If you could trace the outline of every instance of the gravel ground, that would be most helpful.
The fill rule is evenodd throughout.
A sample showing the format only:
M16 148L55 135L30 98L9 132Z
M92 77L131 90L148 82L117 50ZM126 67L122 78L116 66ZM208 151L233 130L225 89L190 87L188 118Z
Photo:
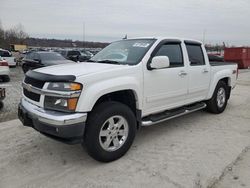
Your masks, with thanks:
M4 83L0 82L0 87L4 86L6 89L6 97L3 102L4 102L4 107L1 111L0 109L0 122L4 122L10 120L16 119L17 117L17 107L21 97L21 83L23 79L24 75L20 66L15 68L10 68L10 82Z
M213 187L228 187L226 188L241 186L250 187L249 155L250 139L250 128L249 124L250 116L250 72L245 72L240 75L236 89L233 90L232 95L226 110L223 114L215 115L200 111L150 127L144 127L139 131L132 147L128 153L122 158L111 163L105 164L97 162L90 158L80 145L69 146L50 139L38 133L31 128L22 126L20 122L16 120L0 123L0 187L113 187L147 187L190 188ZM229 173L234 173L232 177Z

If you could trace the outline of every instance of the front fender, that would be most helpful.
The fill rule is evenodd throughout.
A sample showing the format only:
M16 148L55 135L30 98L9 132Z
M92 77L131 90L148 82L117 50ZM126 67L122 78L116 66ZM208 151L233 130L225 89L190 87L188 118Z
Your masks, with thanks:
M83 90L78 102L77 108L76 110L80 112L87 112L91 111L98 99L104 95L110 93L123 90L131 90L134 92L136 100L137 109L141 109L142 105L142 100L138 99L142 97L142 93L140 87L142 85L136 78L128 76L123 77L106 79L102 81L99 81L95 83L92 83L88 85L84 85Z

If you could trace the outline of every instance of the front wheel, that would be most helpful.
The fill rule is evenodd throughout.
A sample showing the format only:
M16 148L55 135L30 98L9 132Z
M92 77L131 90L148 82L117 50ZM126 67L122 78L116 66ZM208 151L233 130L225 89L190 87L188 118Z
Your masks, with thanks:
M132 144L136 133L136 119L134 114L130 108L122 103L116 102L103 102L94 109L90 114L88 118L86 126L86 130L83 143L86 148L88 153L95 159L102 162L109 162L117 159L123 156L128 150Z
M212 113L218 114L223 112L225 109L227 105L228 97L228 92L229 87L227 86L225 82L221 81L219 81L216 87L212 97L208 102L207 100L207 110Z

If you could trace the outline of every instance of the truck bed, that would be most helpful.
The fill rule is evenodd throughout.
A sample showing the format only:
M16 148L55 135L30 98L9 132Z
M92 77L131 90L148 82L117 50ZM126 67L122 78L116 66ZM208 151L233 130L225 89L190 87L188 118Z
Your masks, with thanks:
M234 62L223 62L215 61L211 61L209 62L211 66L217 66L230 65L237 64Z

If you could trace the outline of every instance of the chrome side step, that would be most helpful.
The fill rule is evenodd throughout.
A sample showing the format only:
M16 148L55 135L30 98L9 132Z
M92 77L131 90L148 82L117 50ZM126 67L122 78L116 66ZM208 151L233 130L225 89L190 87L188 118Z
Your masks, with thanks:
M171 119L184 115L200 110L206 108L207 105L203 102L199 102L192 105L186 106L179 108L162 112L158 114L150 115L142 119L142 126L149 126Z

